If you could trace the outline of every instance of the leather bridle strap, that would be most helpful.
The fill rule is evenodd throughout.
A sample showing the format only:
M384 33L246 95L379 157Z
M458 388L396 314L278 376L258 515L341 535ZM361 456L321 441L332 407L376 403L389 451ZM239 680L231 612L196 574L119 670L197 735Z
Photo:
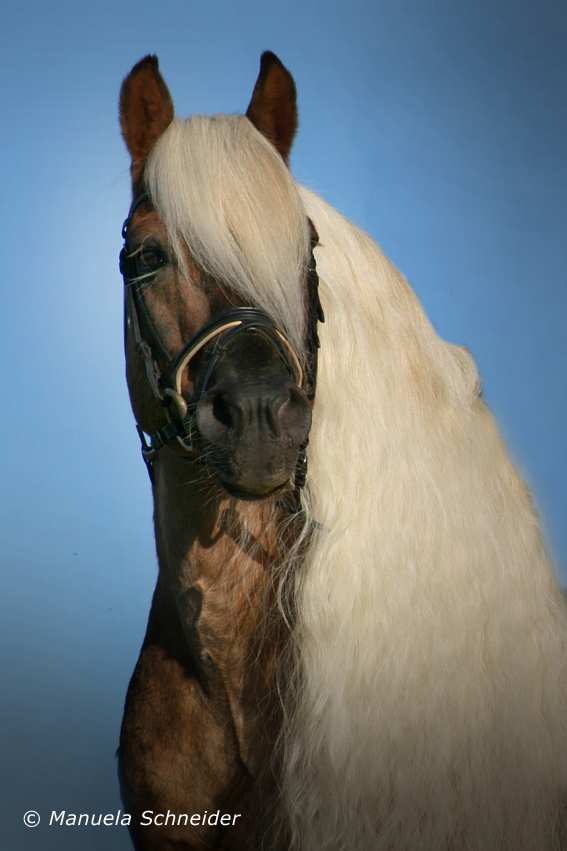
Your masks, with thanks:
M228 339L233 336L233 332L244 330L248 328L261 329L268 329L270 341L278 343L277 348L279 355L293 365L294 379L299 386L303 386L303 371L294 350L283 334L281 334L269 316L259 309L247 307L238 307L227 310L210 320L195 333L172 362L170 376L172 384L177 393L181 393L182 374L192 358L208 343L213 339L228 332ZM203 390L206 389L212 368L220 353L214 355L207 370L207 376L203 382Z

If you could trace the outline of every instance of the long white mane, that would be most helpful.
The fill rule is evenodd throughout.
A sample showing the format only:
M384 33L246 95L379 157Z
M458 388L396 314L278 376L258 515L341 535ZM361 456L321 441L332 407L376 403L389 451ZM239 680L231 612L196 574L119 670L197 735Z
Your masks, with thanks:
M547 851L564 847L567 794L567 618L557 581L548 562L528 491L509 461L494 423L479 394L478 374L468 352L438 339L410 287L372 240L312 193L295 185L279 157L245 118L215 116L174 123L158 143L145 172L152 195L173 239L186 239L202 268L235 284L252 302L272 311L294 340L303 339L304 301L300 286L307 254L306 213L314 223L321 243L315 250L326 322L321 328L319 377L310 442L306 511L319 527L297 578L297 621L294 637L300 669L294 703L284 727L283 797L293 831L292 847L306 851Z
M299 582L299 620L296 639L300 649L302 682L297 706L288 731L286 793L298 848L368 851L541 851L565 847L564 821L567 790L567 617L556 578L548 562L529 493L509 461L492 417L479 395L479 376L468 352L439 340L408 284L371 239L310 192L302 191L303 202L319 233L321 247L316 251L326 323L321 329L320 376L309 448L311 512L322 527Z

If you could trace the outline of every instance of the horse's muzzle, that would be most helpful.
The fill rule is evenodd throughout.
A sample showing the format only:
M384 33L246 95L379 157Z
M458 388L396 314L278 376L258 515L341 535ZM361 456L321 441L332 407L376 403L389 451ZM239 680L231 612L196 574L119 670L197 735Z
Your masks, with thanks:
M222 380L205 392L198 403L196 416L197 426L206 443L208 459L225 489L234 496L250 499L265 497L284 488L294 473L300 450L307 440L311 423L311 406L303 390L292 380L280 378L277 382L263 383Z

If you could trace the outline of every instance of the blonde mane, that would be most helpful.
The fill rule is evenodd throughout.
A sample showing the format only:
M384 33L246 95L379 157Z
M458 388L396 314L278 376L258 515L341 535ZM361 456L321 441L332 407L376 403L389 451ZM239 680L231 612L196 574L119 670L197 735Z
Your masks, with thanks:
M492 418L480 397L478 374L468 352L439 340L407 282L368 237L312 193L295 185L280 157L244 117L199 117L173 122L156 145L145 170L148 187L180 257L183 240L202 269L272 315L297 347L305 339L303 277L308 253L307 216L313 221L321 243L315 250L326 322L321 328L319 375L308 454L309 472L304 511L318 526L304 564L297 567L297 620L294 637L299 674L281 738L284 759L283 796L294 849L321 851L549 851L563 847L562 823L567 791L567 617L555 576L547 559L529 494L509 460Z
M296 636L300 666L300 685L286 735L285 796L294 831L294 848L369 851L543 851L564 847L563 823L567 789L567 617L557 581L546 555L528 491L510 463L492 417L480 397L478 373L468 352L439 340L407 282L367 236L312 193L302 189L303 202L322 243L316 252L326 324L321 327L320 373L309 450L309 499L312 515L322 527L298 581L299 612Z

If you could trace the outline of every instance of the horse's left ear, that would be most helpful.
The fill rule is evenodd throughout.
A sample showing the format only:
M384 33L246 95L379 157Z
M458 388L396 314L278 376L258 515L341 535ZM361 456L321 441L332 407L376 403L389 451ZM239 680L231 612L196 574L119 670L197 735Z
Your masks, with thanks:
M262 54L260 71L246 115L259 131L271 141L287 164L298 122L296 96L296 87L292 76L274 53L267 51Z
M134 196L139 193L143 169L146 159L152 147L170 124L174 116L173 103L168 89L159 71L157 57L149 55L137 63L123 82L120 95L120 118L122 133L132 159L131 167Z

